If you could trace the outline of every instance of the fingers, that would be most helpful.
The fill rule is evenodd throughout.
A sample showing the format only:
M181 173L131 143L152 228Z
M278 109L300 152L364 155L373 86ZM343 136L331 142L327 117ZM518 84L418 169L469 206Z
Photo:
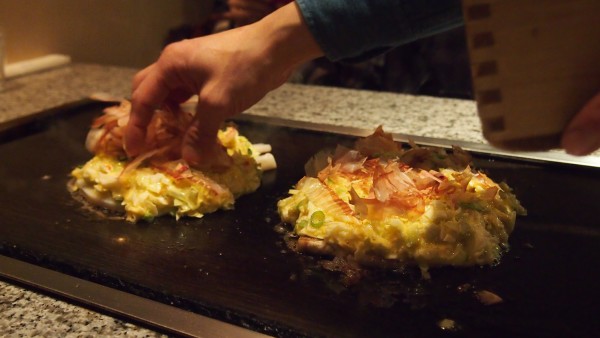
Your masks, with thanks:
M231 165L231 159L227 154L222 145L218 142L217 133L224 120L224 115L210 111L202 111L203 104L198 104L197 112L194 119L185 134L182 147L182 157L193 167L203 169L209 169L219 171L226 169Z
M596 94L571 121L563 134L561 144L567 153L578 156L586 155L600 148L600 93Z
M138 88L140 84L153 69L155 69L156 65L152 64L153 65L148 66L140 71L133 77L132 86L132 92L134 92Z
M154 65L143 70L134 77L134 90L132 94L132 108L128 124L125 133L125 148L128 156L132 157L136 156L141 152L144 145L146 132L147 127L156 109L162 106L169 93L168 88L162 76Z

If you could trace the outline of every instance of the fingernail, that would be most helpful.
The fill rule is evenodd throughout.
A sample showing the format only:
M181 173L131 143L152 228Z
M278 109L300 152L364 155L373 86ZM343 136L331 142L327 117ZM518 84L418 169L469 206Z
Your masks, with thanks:
M571 155L580 156L586 155L592 152L600 147L600 131L592 129L584 128L579 128L567 131L564 136L562 141L562 145L566 152Z

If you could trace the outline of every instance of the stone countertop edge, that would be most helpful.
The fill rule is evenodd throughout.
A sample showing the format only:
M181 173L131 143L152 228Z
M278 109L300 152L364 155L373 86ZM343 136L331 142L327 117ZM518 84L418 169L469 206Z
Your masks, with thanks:
M268 116L340 126L368 129L383 125L388 132L484 143L474 101L419 96L293 84L286 84L269 94L246 113L255 115ZM132 337L165 337L164 334L95 312L0 280L0 336L7 337L123 336ZM6 122L83 99L96 92L107 93L116 97L130 96L131 82L136 70L128 68L90 64L72 64L67 66L8 80L4 84L0 94L0 123Z
M250 114L268 116L340 126L356 127L373 130L379 125L383 125L385 130L389 132L461 140L482 143L480 123L476 113L476 107L474 101L430 97L327 87L302 85L288 83L270 93L262 100L246 112ZM106 93L115 97L129 97L131 92L131 82L136 70L127 68L89 64L73 64L68 66L26 76L7 80L0 92L0 123L6 122L69 103L78 101L98 92Z

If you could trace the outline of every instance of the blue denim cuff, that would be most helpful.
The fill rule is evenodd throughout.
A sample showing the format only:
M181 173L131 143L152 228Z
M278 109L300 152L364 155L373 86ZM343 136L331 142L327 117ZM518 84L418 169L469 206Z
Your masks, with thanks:
M349 59L358 60L390 49L397 46L459 26L463 23L461 5L460 0L295 0L310 31L328 59L335 61Z

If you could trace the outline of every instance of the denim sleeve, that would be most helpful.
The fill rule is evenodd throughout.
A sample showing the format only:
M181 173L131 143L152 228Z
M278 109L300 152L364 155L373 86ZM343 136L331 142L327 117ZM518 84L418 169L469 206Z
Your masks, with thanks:
M459 26L463 23L460 0L295 0L309 29L329 60L336 61L346 59L363 59L385 51L391 48Z

